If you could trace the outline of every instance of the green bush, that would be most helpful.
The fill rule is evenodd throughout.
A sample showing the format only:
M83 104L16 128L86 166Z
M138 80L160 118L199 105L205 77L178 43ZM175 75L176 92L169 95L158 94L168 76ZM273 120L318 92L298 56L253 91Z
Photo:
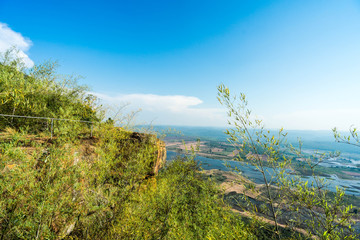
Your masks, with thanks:
M231 212L223 201L219 190L216 186L214 182L204 179L199 170L197 163L192 160L186 160L178 158L170 163L159 175L156 179L149 180L143 188L140 188L139 193L132 196L126 204L125 209L122 216L112 230L111 239L252 239L252 235L247 230L240 217Z
M83 141L76 144L64 144L57 142L53 144L28 142L27 135L14 132L11 137L1 142L0 209L0 239L57 239L61 238L84 239L195 239L253 239L239 216L231 212L222 199L222 195L215 183L204 178L199 171L197 163L192 160L177 159L173 161L156 176L152 176L153 165L149 162L154 161L154 146L150 139L136 143L128 136L132 133L114 128L104 127L102 139L95 139L93 143L94 152L87 155L78 150L85 146Z
M96 114L96 98L86 93L87 87L76 84L76 78L69 76L62 76L56 73L57 64L52 62L47 62L41 65L36 66L29 70L21 68L20 62L16 59L11 59L11 51L4 54L0 62L0 114L14 115L68 119L88 121L98 121ZM7 127L16 128L14 129L26 128L32 132L38 132L50 129L50 121L45 119L31 119L0 116L0 129ZM67 134L74 131L80 127L84 127L83 123L63 121L54 121L56 131L63 134Z
M77 183L80 178L82 168L73 164L74 157L68 147L56 145L50 146L39 144L32 144L31 153L24 149L24 145L26 136L15 133L10 141L2 141L0 144L1 151L0 176L0 239L32 239L39 238L54 239L62 234L61 230L63 226L74 220L80 213L81 209L80 199L74 197L74 193L78 191L79 186Z

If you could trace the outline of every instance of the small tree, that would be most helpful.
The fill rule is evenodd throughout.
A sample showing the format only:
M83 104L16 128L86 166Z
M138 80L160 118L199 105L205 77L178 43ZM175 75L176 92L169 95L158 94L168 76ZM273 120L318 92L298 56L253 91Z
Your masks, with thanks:
M252 116L245 94L241 93L238 97L230 94L230 90L222 84L218 88L218 101L228 109L228 124L233 128L226 130L229 141L239 149L237 160L253 165L261 175L264 183L263 188L256 187L252 184L244 184L247 188L243 195L248 207L243 205L244 209L252 213L255 217L260 215L272 219L274 228L271 230L277 239L281 239L280 225L283 224L294 229L293 234L298 237L304 228L310 236L314 235L324 239L352 239L356 238L351 229L351 206L343 206L344 191L338 187L335 194L331 194L326 188L326 182L321 178L315 175L315 168L325 156L318 158L318 162L314 163L310 159L306 159L310 167L314 181L310 183L289 173L293 172L291 158L287 157L285 151L289 150L286 146L286 133L281 129L275 134L266 129L262 121ZM247 191L252 191L263 204L259 203L248 196ZM299 149L291 148L299 156L304 157L301 151L301 141Z
M358 129L355 127L351 126L349 129L350 135L346 136L341 135L337 128L333 128L332 130L334 135L335 141L340 142L338 143L343 143L358 147L360 147L360 139Z

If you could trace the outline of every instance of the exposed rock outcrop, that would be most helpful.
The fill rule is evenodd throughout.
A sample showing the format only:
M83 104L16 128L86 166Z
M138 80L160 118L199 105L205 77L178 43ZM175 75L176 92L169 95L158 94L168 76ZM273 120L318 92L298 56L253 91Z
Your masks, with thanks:
M152 175L156 175L161 168L165 165L166 159L166 147L165 143L152 134L141 133L137 132L133 132L130 136L131 141L134 142L150 144L154 144L155 148L156 146L156 150L154 153L156 157L156 159L154 163L152 163L153 169L152 167L153 171L149 174Z

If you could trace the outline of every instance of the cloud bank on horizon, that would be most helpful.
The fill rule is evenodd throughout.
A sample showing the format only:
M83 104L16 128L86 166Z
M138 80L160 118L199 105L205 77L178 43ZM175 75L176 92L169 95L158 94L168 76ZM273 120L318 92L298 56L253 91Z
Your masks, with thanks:
M335 127L339 129L344 131L348 130L350 126L356 127L360 126L360 109L351 109L347 108L341 109L335 108L333 109L328 109L306 110L299 110L291 112L280 114L276 114L266 119L267 123L275 128L280 125L286 129L293 130L329 130Z
M126 94L114 96L95 92L89 92L101 99L101 102L109 106L127 106L127 111L132 111L141 110L137 119L139 124L168 125L205 126L227 127L227 118L226 109L221 107L217 108L205 108L201 106L202 100L193 96L171 95L139 94ZM278 129L282 127L288 130L330 130L335 127L341 130L346 130L351 126L360 126L360 122L356 122L360 117L360 111L357 109L319 109L317 110L295 111L280 114L264 115L254 115L253 118L262 120L266 128L274 129Z
M3 23L0 22L0 52L4 52L14 47L18 50L17 55L17 57L21 58L24 63L26 67L31 68L34 64L34 63L29 57L26 52L29 50L32 45L32 44L31 40L25 37L20 33L16 32L10 28L7 24Z
M141 109L138 117L137 122L141 124L168 125L207 126L225 126L226 122L226 117L225 109L219 108L207 108L201 107L202 100L193 96L171 95L139 94L126 94L114 96L93 92L90 93L101 99L102 103L111 106L122 106L127 105L127 111L134 111Z

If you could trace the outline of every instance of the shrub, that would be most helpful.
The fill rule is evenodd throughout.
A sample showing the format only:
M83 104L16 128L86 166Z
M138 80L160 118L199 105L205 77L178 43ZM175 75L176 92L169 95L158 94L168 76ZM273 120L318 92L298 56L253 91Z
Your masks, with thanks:
M0 114L66 119L89 121L98 121L96 114L96 98L86 93L87 87L76 84L76 78L69 76L62 76L56 73L57 62L47 62L41 65L36 66L31 69L26 69L22 68L19 60L11 58L9 52L4 54L0 63ZM39 132L49 130L51 121L43 119L31 119L0 116L0 130L9 127L16 129L26 128L31 132ZM84 123L74 122L55 121L55 128L58 133L68 134L84 126Z

